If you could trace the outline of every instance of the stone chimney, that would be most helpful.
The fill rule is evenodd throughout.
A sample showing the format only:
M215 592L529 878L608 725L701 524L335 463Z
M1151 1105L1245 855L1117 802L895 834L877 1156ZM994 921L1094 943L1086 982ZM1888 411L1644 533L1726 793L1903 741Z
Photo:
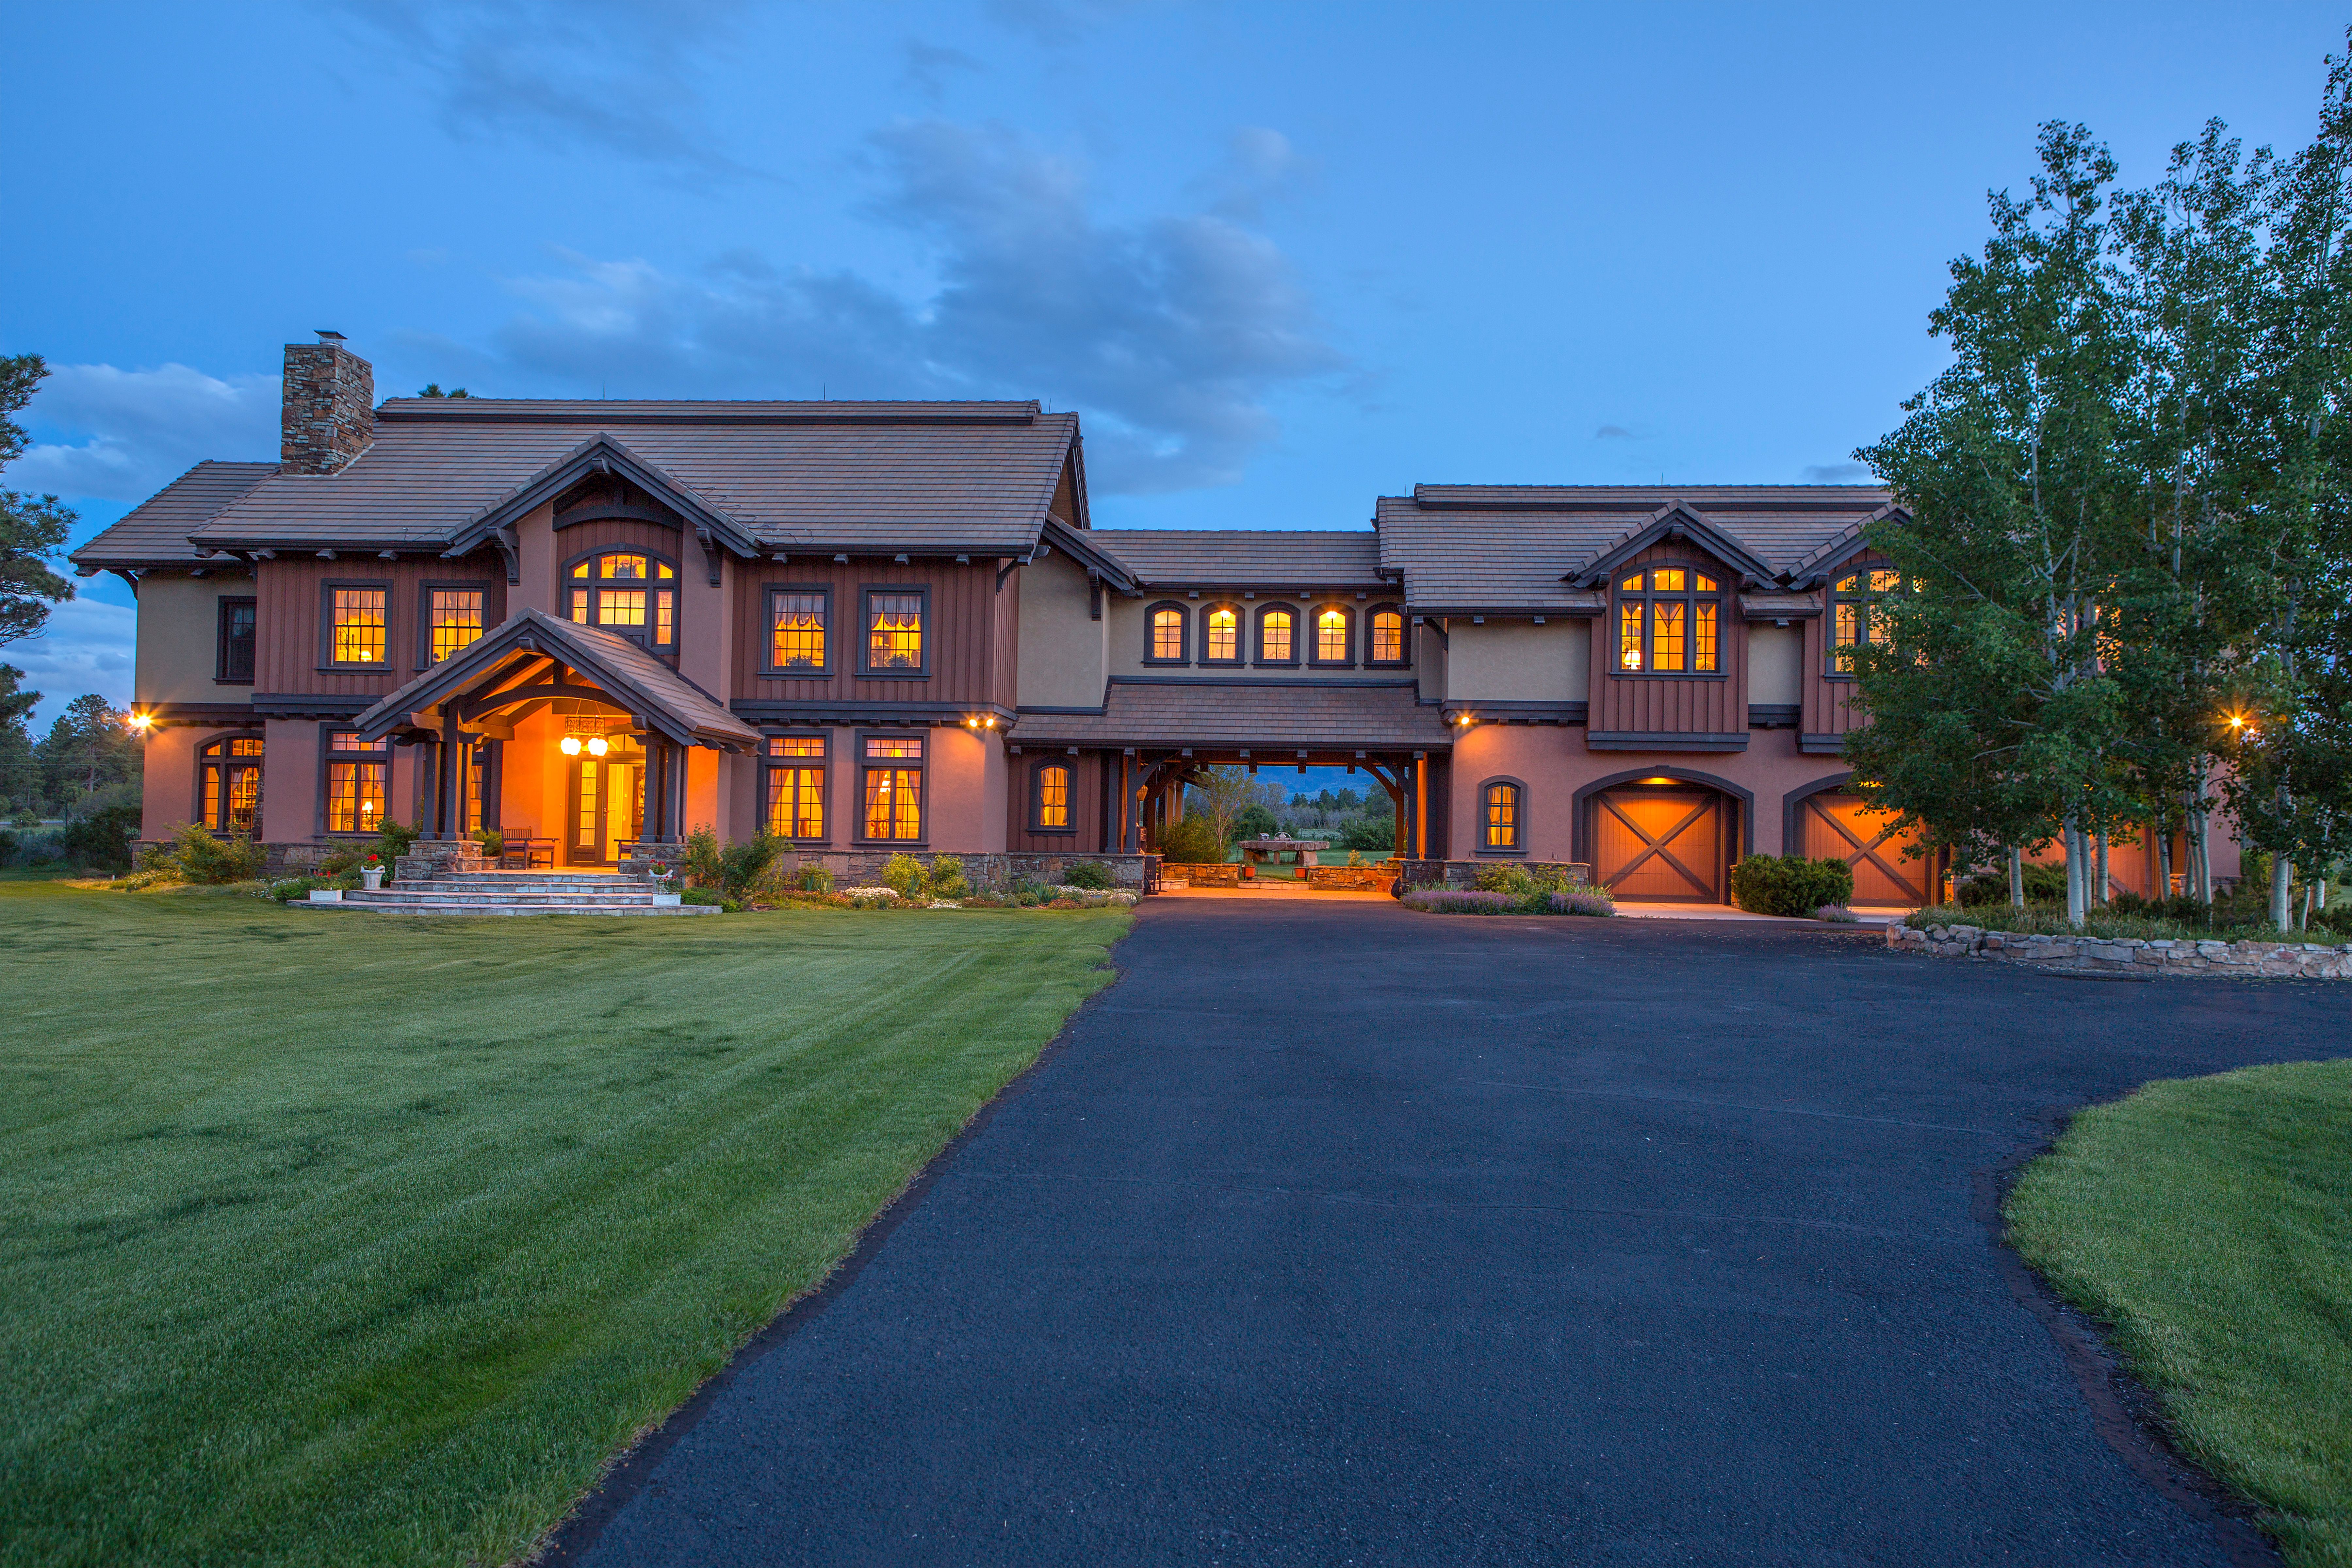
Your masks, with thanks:
M281 472L320 475L333 473L361 453L373 441L373 406L372 365L346 349L342 333L320 330L318 343L289 343L285 346L282 396Z

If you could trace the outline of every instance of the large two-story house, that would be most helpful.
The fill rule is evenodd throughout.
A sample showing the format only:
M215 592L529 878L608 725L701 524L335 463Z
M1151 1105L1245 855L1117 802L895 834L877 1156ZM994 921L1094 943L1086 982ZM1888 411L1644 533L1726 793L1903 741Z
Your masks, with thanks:
M706 823L728 839L771 831L856 875L890 851L981 857L983 867L1099 857L1132 877L1199 767L1358 767L1396 803L1402 856L1424 862L1579 861L1627 898L1719 902L1731 860L1747 852L1835 854L1855 866L1858 902L1916 903L1931 893L1932 859L1907 858L1847 789L1848 649L1868 636L1874 562L1862 531L1890 498L1867 487L1423 488L1381 500L1366 531L1129 531L1091 526L1078 417L1025 403L375 401L368 363L330 334L287 349L280 461L200 464L74 554L81 571L121 574L139 595L136 714L148 725L145 835L187 821L254 836L295 865L394 818L446 837L493 826L570 868L604 868ZM2116 850L2118 887L2152 880L2143 851Z

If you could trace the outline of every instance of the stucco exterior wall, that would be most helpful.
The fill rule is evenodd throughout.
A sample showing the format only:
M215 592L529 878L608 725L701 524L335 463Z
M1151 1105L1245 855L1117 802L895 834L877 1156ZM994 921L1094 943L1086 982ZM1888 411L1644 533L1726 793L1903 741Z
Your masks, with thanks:
M270 720L266 721L262 816L264 841L275 843L307 842L317 834L320 808L320 723L310 720ZM399 798L388 793L387 802Z
M195 807L194 755L196 749L225 731L215 730L169 726L152 731L143 744L142 839L155 840L168 837L173 826L191 820ZM268 810L268 778L265 771L264 806Z
M134 700L142 705L163 702L240 702L250 697L249 685L222 686L214 679L217 665L218 601L225 596L254 596L256 592L253 576L209 574L203 578L151 572L139 583L135 638Z
M1526 620L1488 619L1483 626L1457 616L1450 622L1445 697L1456 700L1570 702L1586 700L1589 676L1589 636L1584 621L1549 618L1541 626Z
M1088 587L1083 569L1058 553L1016 569L1021 634L1017 655L1017 705L1034 707L1097 708L1104 702L1108 630L1112 622L1108 613L1101 622L1088 618Z
M1803 668L1805 639L1801 626L1779 626L1769 623L1750 624L1748 633L1748 701L1752 705L1797 705L1804 695Z
M976 731L959 726L939 726L928 730L927 826L928 848L942 853L1002 853L1005 850L1006 770L1001 731Z

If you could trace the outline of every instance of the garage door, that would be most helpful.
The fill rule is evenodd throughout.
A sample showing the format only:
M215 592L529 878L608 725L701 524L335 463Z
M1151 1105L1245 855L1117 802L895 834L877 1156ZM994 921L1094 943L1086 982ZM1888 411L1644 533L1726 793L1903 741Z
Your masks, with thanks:
M1870 810L1859 797L1839 792L1811 795L1799 802L1797 851L1810 858L1843 859L1853 869L1854 877L1853 904L1917 906L1930 901L1926 895L1931 864L1926 859L1903 859L1903 847L1916 840L1916 834L1895 835L1894 814Z
M1722 902L1727 837L1732 825L1725 798L1709 790L1646 788L1606 791L1593 799L1593 855L1595 878L1621 898L1633 900Z

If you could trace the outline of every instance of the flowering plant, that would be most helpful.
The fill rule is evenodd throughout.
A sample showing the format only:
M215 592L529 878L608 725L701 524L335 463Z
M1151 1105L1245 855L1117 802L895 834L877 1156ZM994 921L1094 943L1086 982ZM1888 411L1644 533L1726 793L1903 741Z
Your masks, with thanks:
M382 863L378 854L372 851L364 856L363 866L370 868L380 868Z

